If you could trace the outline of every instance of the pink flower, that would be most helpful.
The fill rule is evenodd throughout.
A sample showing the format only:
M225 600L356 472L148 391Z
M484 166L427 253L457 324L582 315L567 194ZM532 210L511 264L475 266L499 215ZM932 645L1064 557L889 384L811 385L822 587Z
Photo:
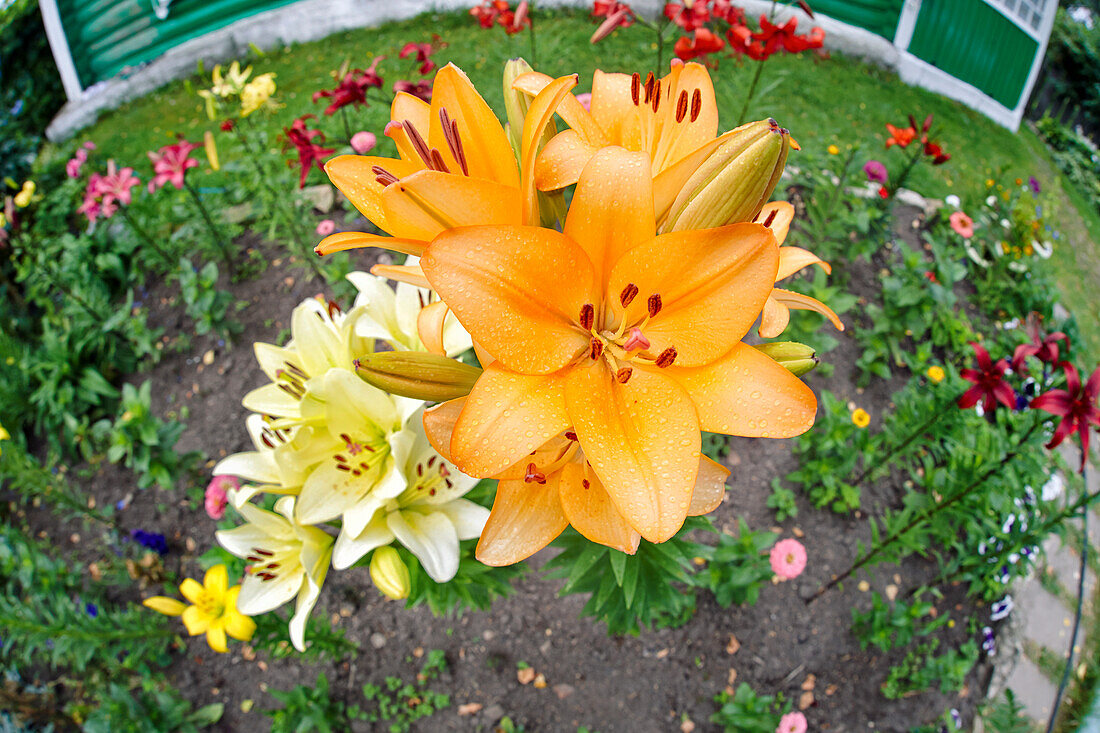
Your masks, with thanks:
M316 233L321 236L327 236L333 233L335 229L335 222L330 219L325 219L318 223L316 229Z
M808 726L807 721L803 713L799 712L792 712L783 716L775 733L806 733Z
M583 93L575 95L577 100L585 109L590 111L591 99L591 93Z
M86 141L82 147L88 151L95 150L96 146L94 142L90 141Z
M361 131L356 133L351 137L350 142L351 146L356 153L361 155L365 154L375 147L376 143L376 137L373 133L366 131Z
M807 555L804 546L795 539L786 539L778 542L772 548L770 555L770 562L773 572L780 578L784 580L794 579L802 573L806 565Z
M73 158L66 163L66 175L70 178L79 178L83 164L87 161L88 154L86 148L78 148Z
M395 94L399 92L404 92L419 98L424 101L430 103L433 89L431 80L423 79L416 82L401 80L394 83L392 87Z
M205 510L212 519L219 520L223 518L228 501L228 491L239 489L240 485L239 481L235 476L220 475L214 477L205 490Z
M105 204L109 201L117 200L126 205L130 205L132 198L131 189L140 183L140 179L133 174L133 168L128 167L117 170L114 160L109 160L107 174L98 179L98 191L102 196Z
M190 157L190 152L196 149L200 146L182 139L176 144L162 147L157 153L146 152L153 164L155 176L149 184L148 190L152 192L160 188L167 183L171 183L176 189L182 189L184 185L184 175L187 169L199 166L198 161Z
M885 166L880 162L876 160L870 160L862 167L870 182L888 183L888 172Z
M958 234L967 239L974 236L973 221L968 215L961 211L955 211L950 215L949 220L951 228Z

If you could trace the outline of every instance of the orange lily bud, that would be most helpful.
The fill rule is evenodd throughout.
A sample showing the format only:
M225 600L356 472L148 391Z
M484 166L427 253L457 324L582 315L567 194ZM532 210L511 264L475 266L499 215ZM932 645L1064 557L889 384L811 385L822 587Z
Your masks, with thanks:
M728 134L728 138L701 164L680 190L661 229L662 232L707 229L753 220L770 197L783 171L790 146L790 134L772 119L747 124Z
M373 386L395 395L434 402L455 399L468 395L481 373L481 369L444 356L426 352L392 351L367 354L356 360L356 371L362 379Z
M755 348L784 367L794 375L799 377L813 370L819 362L812 347L796 342L772 342L755 346Z

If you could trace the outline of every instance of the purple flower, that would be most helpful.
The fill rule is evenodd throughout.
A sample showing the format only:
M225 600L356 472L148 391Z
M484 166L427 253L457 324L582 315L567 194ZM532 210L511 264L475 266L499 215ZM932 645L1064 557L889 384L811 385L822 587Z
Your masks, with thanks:
M862 167L870 182L885 183L889 181L887 168L880 162L876 160L870 160Z
M92 618L96 618L98 615L98 607L93 603L85 603L85 613Z
M152 550L163 556L168 553L168 547L164 535L152 532L148 532L138 529L131 530L131 538L139 544L147 549Z
M1030 176L1028 180L1028 184L1031 189L1033 193L1037 194L1041 192L1041 187L1039 182L1034 176Z
M1012 611L1014 607L1014 601L1011 595L1007 595L1001 600L996 602L991 605L991 621L998 621L1007 617Z
M982 643L982 647L988 656L994 656L996 648L994 633L991 627L985 625L981 631L983 639Z

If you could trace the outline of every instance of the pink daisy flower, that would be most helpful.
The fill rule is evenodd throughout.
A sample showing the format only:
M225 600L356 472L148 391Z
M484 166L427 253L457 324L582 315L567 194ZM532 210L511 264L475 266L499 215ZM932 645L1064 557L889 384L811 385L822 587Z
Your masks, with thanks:
M316 228L316 232L318 235L327 237L328 235L332 234L335 229L335 224L333 220L329 219L326 219L319 222Z
M805 716L800 712L792 712L783 716L775 733L806 733L808 726Z
M350 142L351 146L355 153L362 155L365 154L375 147L377 141L376 137L373 133L366 131L361 131L356 133L351 137Z
M955 211L950 215L949 220L951 228L958 234L967 239L974 236L973 221L968 215L961 211Z
M807 562L807 555L804 546L795 539L786 539L778 542L773 546L770 555L770 563L773 571L780 579L787 580L795 578L803 572Z
M210 518L216 520L223 518L228 501L228 491L238 489L241 485L236 477L224 475L219 475L214 477L206 489L205 494L205 509Z

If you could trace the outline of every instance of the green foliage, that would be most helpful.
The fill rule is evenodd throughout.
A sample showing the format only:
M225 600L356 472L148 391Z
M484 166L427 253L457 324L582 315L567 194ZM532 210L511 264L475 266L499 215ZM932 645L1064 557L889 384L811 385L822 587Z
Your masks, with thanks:
M1094 128L1100 128L1100 27L1094 23L1092 28L1071 18L1066 7L1074 4L1068 3L1059 8L1051 34L1044 66L1048 71L1054 99L1059 100L1062 109L1071 106L1080 110L1085 121Z
M549 577L567 579L559 595L590 593L590 597L581 614L594 617L606 623L610 634L639 634L641 629L675 627L684 624L695 610L692 571L693 558L708 552L709 548L684 539L691 530L710 526L705 518L689 518L678 534L666 543L654 544L641 539L637 552L633 556L591 542L569 527L553 544L562 551L545 565Z
M746 683L741 683L733 696L723 690L714 699L719 708L710 718L710 722L720 725L725 733L775 733L783 714L790 710L790 702L784 702L782 692L774 696L766 695L759 695Z
M786 476L786 480L800 487L814 505L819 508L828 506L833 512L844 513L860 508L860 487L848 482L859 463L861 455L866 455L871 439L868 430L854 426L848 406L826 389L820 392L818 416L814 429L796 438L794 453L800 468Z
M257 628L250 642L255 649L266 653L276 659L294 657L304 662L315 663L322 661L338 662L359 653L359 644L346 638L346 630L331 625L326 618L313 615L307 617L305 635L307 643L305 652L299 652L293 648L288 639L288 621L281 611L278 610L253 617Z
M1017 700L1011 689L1006 689L1004 695L989 705L983 710L981 715L986 730L995 731L999 733L1034 733L1035 727L1027 715L1025 708Z
M272 718L271 733L305 733L315 731L319 733L331 733L347 729L349 725L348 709L344 701L329 695L329 683L326 675L322 671L313 686L299 685L288 691L271 690L271 695L283 704L282 708L264 711L264 714Z
M1096 208L1100 209L1100 158L1095 145L1087 138L1052 117L1044 117L1036 123L1037 130L1050 149L1055 162L1060 170L1086 199Z
M368 722L389 724L385 729L390 733L407 733L414 723L450 706L450 696L428 689L427 683L438 678L446 669L446 660L442 650L432 650L427 653L423 667L413 682L406 682L397 677L387 676L383 686L368 684L363 686L363 695L373 706L361 711L353 706L352 715Z
M923 692L932 688L938 681L940 692L951 693L960 690L967 675L978 659L978 644L971 639L957 649L950 649L940 655L934 654L940 644L940 640L934 638L911 650L899 664L892 667L881 689L883 696L889 699L898 699L910 693Z
M173 448L185 428L183 424L175 421L163 422L153 413L151 405L151 381L146 381L136 390L131 384L124 384L119 416L111 423L102 420L93 431L101 435L109 431L109 444L106 457L113 463L122 462L137 475L139 488L146 488L155 484L165 488L171 488L182 471L196 459L196 454L179 454Z
M133 690L121 684L110 683L101 700L101 704L86 720L83 727L84 733L193 733L213 725L219 721L224 711L223 703L213 703L193 711L191 702L181 696L180 692L170 687L161 687L150 681L145 681L139 689Z
M181 292L189 317L195 322L195 332L200 335L212 332L227 340L240 333L243 328L242 324L229 316L229 309L233 301L232 293L217 290L218 268L214 262L208 262L198 271L188 259L181 259L179 273Z
M775 522L783 522L788 518L797 516L798 510L793 491L782 486L781 481L778 477L774 477L771 482L772 492L766 501L766 505L775 511Z
M729 440L729 436L721 434L704 432L702 435L702 444L701 449L704 455L717 462L721 462L723 458L727 457L730 451Z
M925 636L946 624L948 620L948 614L943 614L927 622L923 620L930 616L934 607L932 603L920 600L919 595L911 603L899 599L888 605L876 590L872 595L872 607L865 612L861 612L856 608L852 608L852 631L864 651L871 643L884 652L906 646L916 637Z
M697 584L710 590L721 607L727 608L732 604L755 604L762 587L770 581L773 575L766 553L776 541L776 534L770 530L756 531L750 530L743 518L739 518L737 538L721 531L717 546L710 549L705 557L709 560L706 572L697 577Z

